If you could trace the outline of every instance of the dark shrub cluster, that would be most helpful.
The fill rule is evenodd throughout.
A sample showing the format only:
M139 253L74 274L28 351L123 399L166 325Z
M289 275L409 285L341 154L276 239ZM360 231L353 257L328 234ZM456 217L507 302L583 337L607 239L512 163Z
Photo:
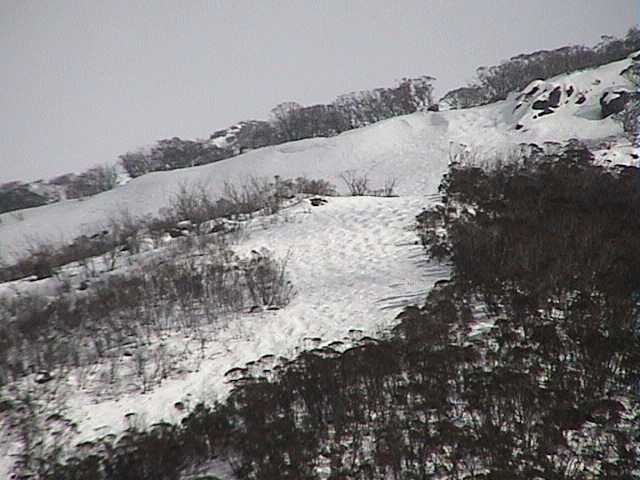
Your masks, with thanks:
M632 65L623 73L630 81L634 87L634 91L630 93L629 97L623 110L615 115L614 118L621 122L624 132L631 144L637 147L640 146L640 58L636 58Z
M127 173L133 178L140 176L153 171L163 171L196 166L216 162L230 157L235 154L232 150L228 150L206 142L195 140L185 140L178 137L160 140L147 151L141 150L134 152L127 152L119 157L121 164Z
M320 195L329 196L336 195L336 187L326 180L318 179L309 179L305 177L298 177L289 184L286 185L290 190L298 193L310 195Z
M27 184L19 182L12 182L0 186L0 213L8 212L22 209L35 207L47 204L49 199L45 196L32 191Z
M79 174L67 174L56 177L48 181L39 180L31 183L15 182L10 182L0 185L0 214L7 212L40 206L65 199L77 199L97 194L115 188L118 180L117 170L115 165L106 164L93 167Z
M492 170L458 164L453 166L441 186L444 202L435 208L422 214L419 219L423 241L432 256L451 259L456 266L457 284L481 285L488 290L511 288L541 301L551 295L558 295L564 291L584 290L629 295L640 278L640 258L635 254L634 247L639 246L640 223L630 217L632 211L640 206L640 185L637 169L628 167L607 170L593 164L593 157L584 147L576 146L559 156L543 156L500 166ZM435 233L444 228L448 232L445 239ZM479 231L490 232L485 236L477 235Z
M90 169L77 175L72 175L68 176L68 180L65 185L66 198L73 199L86 197L110 190L116 187L118 179L118 175L115 165L105 165L97 166Z
M70 263L75 262L91 257L102 255L112 250L122 246L113 235L98 233L92 238L85 236L78 237L73 242L63 245L57 245L47 242L35 242L27 249L27 253L16 261L0 267L0 283L28 277L33 277L38 280L51 277L56 274L59 268Z

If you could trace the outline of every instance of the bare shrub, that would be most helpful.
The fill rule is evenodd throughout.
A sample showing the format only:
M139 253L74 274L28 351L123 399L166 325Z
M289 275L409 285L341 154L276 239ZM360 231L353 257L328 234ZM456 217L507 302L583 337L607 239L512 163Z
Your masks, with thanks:
M182 184L173 198L170 208L176 220L189 220L198 229L205 222L219 216L219 205L210 196L204 184L200 183L191 185Z
M343 181L349 191L350 195L355 196L363 196L368 194L370 190L369 185L369 180L367 174L360 174L355 170L347 170L340 175L341 180Z
M395 194L395 190L397 183L397 178L393 177L387 177L382 188L378 190L372 191L375 196L387 197L391 197L398 196Z
M35 275L38 280L48 278L54 275L60 265L59 261L60 259L56 248L51 242L43 241L30 241L32 242L27 248L27 255L21 263L20 261L18 267L24 271L27 275Z
M251 177L243 184L239 188L228 182L225 182L224 193L221 203L224 204L224 209L235 216L252 214L258 212L268 215L279 212L281 205L281 200L276 193L275 185L267 180L255 177Z
M111 236L115 245L124 245L128 243L131 238L135 238L141 230L145 228L148 220L135 215L126 207L122 206L114 215L110 216L107 224Z
M330 196L336 194L335 186L326 180L318 179L309 179L305 177L299 177L295 179L294 186L296 192L304 194Z
M292 284L287 280L286 271L287 260L278 261L263 253L263 254L250 262L244 270L244 275L247 287L252 300L256 305L275 306L283 306L289 303L292 293Z
M198 233L202 233L201 227L206 221L222 218L229 218L258 213L269 215L279 211L283 198L278 189L282 185L277 178L275 183L262 178L250 177L246 182L238 186L226 181L222 197L216 200L209 195L204 184L181 185L178 192L174 197L169 210L171 214L163 219L167 222L176 222L182 220L188 220L195 225Z
M172 209L168 209L166 210L162 209L160 216L154 217L148 220L146 224L146 230L149 236L157 243L165 233L176 227L178 221Z
M231 311L237 311L244 307L246 300L246 295L243 287L242 276L242 272L238 269L230 267L228 263L224 262L212 262L203 266L203 281L206 293L208 306L222 310Z
M62 266L75 262L79 262L86 267L92 262L91 257L102 257L108 267L113 269L120 250L124 247L134 253L139 252L138 233L145 227L146 221L133 215L128 211L124 209L110 217L105 226L98 232L91 235L85 234L79 236L69 243L57 243L47 240L27 239L26 253L19 257L11 264L0 265L0 281L10 281L35 275L37 279L47 278L54 275Z
M149 371L148 366L148 359L145 353L142 348L136 348L134 355L134 364L135 372L137 376L141 383L142 392L144 393L148 391L150 380L151 380Z

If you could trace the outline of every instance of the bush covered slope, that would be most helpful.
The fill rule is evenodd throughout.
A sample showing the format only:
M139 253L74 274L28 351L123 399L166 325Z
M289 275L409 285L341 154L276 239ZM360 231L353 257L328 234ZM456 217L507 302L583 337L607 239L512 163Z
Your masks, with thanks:
M637 317L640 286L639 237L640 173L635 167L612 172L596 166L587 150L569 150L556 157L528 158L521 162L485 170L469 165L454 165L440 187L444 203L419 215L420 232L429 255L453 262L452 279L432 291L423 307L406 308L392 332L382 340L365 339L343 353L329 347L304 353L286 365L271 379L247 376L238 381L225 404L197 407L179 426L157 425L145 432L132 429L117 442L100 442L63 466L46 465L43 478L178 479L181 472L216 457L228 460L239 478L344 479L457 478L495 479L570 478L636 478L638 474L640 399L638 395L640 364L640 334Z

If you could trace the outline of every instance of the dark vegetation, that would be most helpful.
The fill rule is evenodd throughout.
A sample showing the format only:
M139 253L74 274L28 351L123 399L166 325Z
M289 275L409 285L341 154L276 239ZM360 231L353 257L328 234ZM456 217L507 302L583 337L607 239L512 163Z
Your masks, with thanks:
M0 186L0 213L40 206L48 203L48 198L31 190L28 185L21 182L10 182Z
M110 190L117 185L117 174L116 167L112 165L102 165L93 167L78 175L73 174L61 175L46 182L40 181L29 184L21 182L11 182L0 185L0 214L11 211L40 206L64 199L77 199L86 197Z
M640 62L638 57L634 62L623 74L631 81L634 90L630 92L630 96L624 109L614 116L622 123L623 130L630 142L635 146L640 146Z
M497 65L486 67L479 67L476 71L476 80L468 86L449 91L439 100L453 108L466 108L485 104L505 99L510 92L520 90L536 79L546 79L573 71L596 67L626 58L630 54L640 49L640 30L636 27L632 27L623 38L603 37L601 42L594 47L578 46L569 46L551 50L545 50L515 56Z
M71 175L66 184L66 198L73 199L87 197L106 191L113 189L117 184L117 172L115 166L111 165L104 165L92 168L77 175ZM61 181L60 176L52 182Z
M441 187L442 202L418 216L419 232L429 257L452 263L452 280L437 284L421 307L410 307L398 316L398 324L384 340L368 340L341 353L327 347L300 355L269 377L246 377L237 381L225 404L199 405L178 425L158 424L144 430L131 427L121 438L96 440L65 461L55 457L34 459L29 466L37 478L74 479L179 479L181 473L214 457L228 459L241 479L413 479L424 478L525 479L638 479L640 446L640 218L640 171L634 167L608 170L595 166L588 150L576 147L554 156L537 155L488 169L454 162Z

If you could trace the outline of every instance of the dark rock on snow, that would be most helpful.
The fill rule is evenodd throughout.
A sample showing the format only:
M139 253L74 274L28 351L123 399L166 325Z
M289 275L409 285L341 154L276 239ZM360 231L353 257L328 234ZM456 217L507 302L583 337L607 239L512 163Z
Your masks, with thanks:
M631 97L631 92L624 87L619 87L617 88L607 89L600 98L601 113L603 119L620 112L623 111L627 103Z

